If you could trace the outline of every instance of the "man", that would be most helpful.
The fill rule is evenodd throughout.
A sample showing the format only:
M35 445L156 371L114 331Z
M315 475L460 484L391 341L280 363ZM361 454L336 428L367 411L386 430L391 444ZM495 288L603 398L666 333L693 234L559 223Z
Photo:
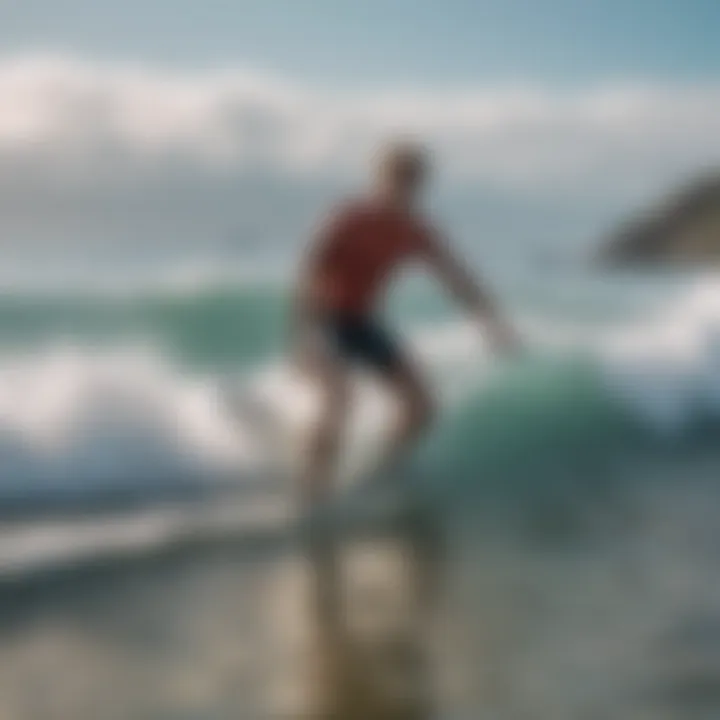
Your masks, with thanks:
M464 264L454 257L440 233L423 218L418 204L429 173L429 160L423 148L404 143L387 148L379 157L373 191L367 198L348 203L333 214L313 242L297 287L294 311L295 339L307 340L309 331L322 341L304 355L305 365L320 384L322 413L310 444L308 463L301 487L304 502L313 505L329 492L349 407L349 370L358 365L374 372L398 401L399 418L382 456L381 468L389 466L430 426L435 414L432 397L409 354L383 326L378 317L379 304L395 270L412 261L424 263L487 330L496 347L506 352L515 348L515 335L500 315L488 293L468 273Z

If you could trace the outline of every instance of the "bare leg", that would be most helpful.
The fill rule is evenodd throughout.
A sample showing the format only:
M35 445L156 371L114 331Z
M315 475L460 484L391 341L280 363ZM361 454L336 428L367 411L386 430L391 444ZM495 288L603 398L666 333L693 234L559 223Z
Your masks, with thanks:
M377 467L381 475L395 468L403 458L405 454L431 425L435 415L434 402L418 371L409 360L403 359L392 372L382 378L398 402L399 410L395 426L389 439L380 456Z
M349 384L345 367L331 359L323 357L316 359L310 369L313 378L319 385L321 407L317 424L313 431L309 442L307 463L300 481L301 501L304 507L313 507L327 497L331 489L343 434L348 406Z

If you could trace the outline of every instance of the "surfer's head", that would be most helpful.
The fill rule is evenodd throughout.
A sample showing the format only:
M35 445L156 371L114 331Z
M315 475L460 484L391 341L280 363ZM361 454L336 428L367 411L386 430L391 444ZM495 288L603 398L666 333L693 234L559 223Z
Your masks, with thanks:
M382 148L378 156L376 171L376 183L378 191L384 199L402 205L412 205L418 198L424 186L430 171L430 159L428 150L419 144L408 141L392 142Z

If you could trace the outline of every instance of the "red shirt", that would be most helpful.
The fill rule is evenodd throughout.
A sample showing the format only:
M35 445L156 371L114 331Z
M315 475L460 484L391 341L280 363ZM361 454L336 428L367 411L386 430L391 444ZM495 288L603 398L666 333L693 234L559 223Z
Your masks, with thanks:
M321 235L316 257L314 281L319 303L325 309L356 315L362 315L371 312L384 291L389 279L397 268L405 262L428 255L433 243L433 233L425 223L406 211L366 203L348 206L336 213Z

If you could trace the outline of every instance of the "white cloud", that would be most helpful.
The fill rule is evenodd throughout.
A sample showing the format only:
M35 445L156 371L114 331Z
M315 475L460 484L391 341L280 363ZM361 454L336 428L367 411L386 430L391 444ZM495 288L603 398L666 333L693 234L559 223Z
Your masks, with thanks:
M635 85L564 90L536 87L482 87L462 89L365 91L317 89L240 70L195 73L159 70L137 65L105 65L64 57L34 55L0 60L0 160L0 175L28 173L35 181L126 182L165 177L168 172L245 173L260 168L279 173L332 175L358 169L377 140L401 131L419 136L435 146L448 178L525 192L620 191L654 188L720 160L720 85L691 86Z

